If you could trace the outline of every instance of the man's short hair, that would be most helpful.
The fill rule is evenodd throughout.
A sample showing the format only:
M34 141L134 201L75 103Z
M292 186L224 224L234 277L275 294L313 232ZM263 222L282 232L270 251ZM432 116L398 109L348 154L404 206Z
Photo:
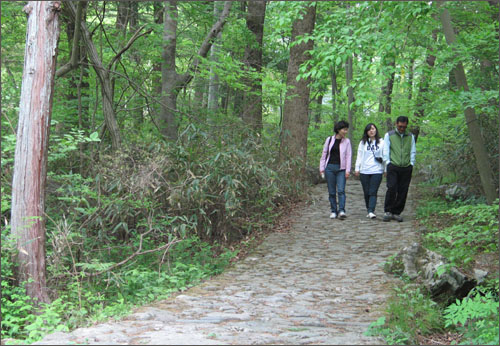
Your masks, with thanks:
M400 116L396 119L396 123L407 123L407 125L409 121L408 117L404 116Z

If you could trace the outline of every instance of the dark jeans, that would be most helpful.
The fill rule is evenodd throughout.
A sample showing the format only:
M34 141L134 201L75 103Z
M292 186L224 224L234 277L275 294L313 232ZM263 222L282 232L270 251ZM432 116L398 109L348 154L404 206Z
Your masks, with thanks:
M345 173L345 169L341 170L339 164L328 164L325 171L325 176L327 183L329 195L329 199L331 207L331 212L337 213L341 211L345 211L345 186L346 182ZM337 211L337 206L336 195L338 194L339 205Z
M387 212L398 215L404 210L408 191L412 175L413 166L404 167L400 167L389 164L387 167L387 189L384 206L384 211Z
M378 174L360 174L360 179L363 189L365 202L368 213L375 211L377 199L377 194L379 187L381 183L383 174L382 173Z

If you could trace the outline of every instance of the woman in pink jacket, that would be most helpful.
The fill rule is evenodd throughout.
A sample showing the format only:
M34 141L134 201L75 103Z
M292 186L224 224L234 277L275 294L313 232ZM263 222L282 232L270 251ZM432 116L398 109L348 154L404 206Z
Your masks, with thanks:
M319 168L320 174L326 178L328 188L331 211L330 218L333 219L337 218L342 219L346 219L345 204L346 200L345 193L345 187L346 181L349 177L350 173L352 152L350 140L345 137L348 131L349 126L348 122L341 120L334 127L335 136L328 137L325 142ZM338 208L337 205L337 193L338 195Z

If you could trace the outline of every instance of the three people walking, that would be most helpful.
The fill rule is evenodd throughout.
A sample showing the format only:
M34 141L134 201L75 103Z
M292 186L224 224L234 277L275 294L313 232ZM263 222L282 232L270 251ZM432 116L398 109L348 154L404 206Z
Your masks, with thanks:
M377 194L384 172L384 162L387 176L387 190L384 203L384 214L383 221L389 221L393 219L399 222L403 221L401 215L405 205L416 154L415 137L407 131L408 117L401 116L396 119L396 130L389 131L382 140L375 124L370 123L365 127L362 138L358 146L357 156L355 166L355 175L359 176L363 188L365 204L368 218L372 219L376 218L375 210L377 201ZM344 121L340 121L334 125L335 135L327 138L324 145L319 168L321 175L326 179L328 190L331 211L330 218L345 219L347 215L345 207L346 203L345 185L350 173L352 151L350 142L346 135L350 124Z

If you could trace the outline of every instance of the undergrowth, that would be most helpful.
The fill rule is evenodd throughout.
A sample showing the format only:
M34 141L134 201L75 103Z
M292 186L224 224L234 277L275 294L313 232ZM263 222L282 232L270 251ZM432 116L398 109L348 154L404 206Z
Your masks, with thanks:
M406 284L396 287L383 316L369 327L367 334L382 336L388 344L421 344L423 336L444 333L455 333L460 336L458 343L468 345L499 345L499 291L498 266L492 265L492 272L463 299L457 299L446 307L433 301L424 287L411 283L407 277L401 277ZM441 268L439 276L454 265L470 273L479 255L489 253L498 255L498 200L490 206L473 199L463 201L457 200L449 200L431 195L424 194L417 209L417 220L426 230L420 235L423 246L446 257L448 263Z
M46 209L46 247L47 281L51 304L37 304L25 295L22 283L16 282L16 243L10 238L8 223L10 208L10 186L2 183L2 216L7 226L2 229L2 322L1 337L11 343L31 343L54 331L65 331L94 322L125 315L135 306L164 298L173 292L186 289L213 275L220 274L237 254L239 247L227 246L243 239L250 239L273 223L280 208L298 195L302 189L287 180L287 167L279 164L275 158L277 136L235 138L235 133L210 134L190 124L181 134L178 143L136 143L112 154L100 153L91 166L68 170L67 165L79 162L79 144L93 143L95 136L76 135L60 138L56 135L51 137L53 150L49 154ZM2 181L10 181L14 144L2 152Z

